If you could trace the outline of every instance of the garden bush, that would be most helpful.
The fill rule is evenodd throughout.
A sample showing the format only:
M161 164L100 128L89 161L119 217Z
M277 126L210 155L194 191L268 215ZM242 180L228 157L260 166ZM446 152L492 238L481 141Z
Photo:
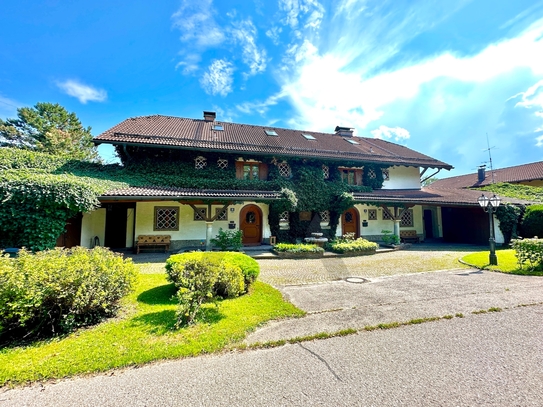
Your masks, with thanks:
M215 246L220 248L223 252L229 249L236 251L240 250L243 246L242 239L242 230L224 230L221 228L219 228L218 234L215 238L211 239L211 243Z
M78 327L95 323L108 316L114 315L119 305L119 300L133 288L137 274L137 269L130 259L124 260L121 256L101 247L90 249L77 247L72 249L57 248L34 254L24 249L20 250L18 258L10 258L6 255L0 256L0 340L7 340L48 336L70 332Z
M530 268L533 270L537 267L543 267L543 239L512 239L511 247L515 250L518 261L519 267L522 268L525 263L529 263Z
M315 244L300 244L282 243L278 243L273 247L275 251L279 252L296 253L320 253L325 252L323 248L318 246Z
M337 239L329 243L327 247L333 252L342 254L345 253L354 253L375 252L378 247L378 244L367 240L362 238L359 238L355 240L345 239Z
M530 238L537 236L543 236L543 205L532 205L527 207L522 221L522 236Z
M382 230L381 233L383 234L382 237L383 242L388 245L396 245L400 243L400 238L390 230Z
M193 259L201 261L205 259L211 263L225 266L230 265L239 267L243 276L245 288L241 291L247 292L250 286L258 277L260 270L258 263L252 258L242 253L236 252L192 252L188 253L178 254L170 256L166 262L166 271L168 275L168 279L175 284L179 277L181 270L173 265L177 263L182 263L190 259Z
M256 279L259 273L259 267L257 262L245 254L230 252L194 252L170 256L166 263L166 269L168 280L174 283L177 289L177 298L179 302L177 313L177 327L193 323L200 313L202 304L206 302L216 302L219 297L226 298L236 297L247 291L249 287Z

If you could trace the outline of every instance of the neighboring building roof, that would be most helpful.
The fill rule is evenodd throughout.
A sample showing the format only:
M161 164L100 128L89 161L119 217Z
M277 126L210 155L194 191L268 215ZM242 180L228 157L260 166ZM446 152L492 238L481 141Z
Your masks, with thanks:
M94 139L95 144L105 143L123 145L145 145L157 147L241 153L252 153L262 155L280 155L312 158L316 157L335 160L344 160L445 169L452 169L452 166L403 146L378 139L358 137L352 137L352 130L340 127L337 132L343 134L324 133L205 120L154 115L130 118L104 132Z
M195 189L171 187L132 187L110 190L103 194L99 199L101 201L132 200L136 199L141 200L158 200L163 199L168 200L181 199L186 200L215 199L222 200L226 199L231 200L249 199L257 201L279 199L281 198L281 192L273 191L255 191L233 190L215 190Z
M476 173L441 179L436 181L431 184L431 188L449 188L453 189L479 187L492 184L493 182L498 183L504 182L509 183L516 183L537 180L543 180L543 161L493 170L492 172L488 170L485 171L485 177L483 181L479 181L478 177L478 173Z
M355 200L361 202L377 203L375 204L395 202L394 203L435 205L446 206L479 206L477 199L481 196L481 191L462 189L435 189L430 187L426 187L419 190L391 190L383 189L377 190L367 193L354 193ZM502 197L502 203L527 203L527 202L516 198Z

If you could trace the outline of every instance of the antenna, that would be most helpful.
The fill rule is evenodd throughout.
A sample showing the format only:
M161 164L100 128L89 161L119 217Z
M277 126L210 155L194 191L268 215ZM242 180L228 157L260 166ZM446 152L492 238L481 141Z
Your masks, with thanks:
M495 146L491 147L490 148L488 133L486 133L487 143L487 149L482 151L488 151L489 157L489 161L492 179L492 184L496 183L495 182L493 168L491 153L491 150L495 148Z

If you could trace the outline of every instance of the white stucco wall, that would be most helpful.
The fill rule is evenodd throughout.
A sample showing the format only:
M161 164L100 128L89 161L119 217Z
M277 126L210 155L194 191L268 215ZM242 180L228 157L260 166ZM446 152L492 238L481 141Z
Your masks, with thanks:
M81 246L89 248L91 247L91 238L93 242L96 235L100 240L100 245L104 244L105 235L105 231L106 211L103 207L92 212L83 214L82 222L81 241Z
M420 189L420 169L416 167L394 166L389 168L389 180L383 182L383 189Z
M127 211L127 221L126 242L126 247L133 247L134 245L134 222L135 208L128 208Z
M499 226L500 226L500 222L494 214L493 216L494 220L495 238L495 242L498 244L502 244L505 242L505 238Z

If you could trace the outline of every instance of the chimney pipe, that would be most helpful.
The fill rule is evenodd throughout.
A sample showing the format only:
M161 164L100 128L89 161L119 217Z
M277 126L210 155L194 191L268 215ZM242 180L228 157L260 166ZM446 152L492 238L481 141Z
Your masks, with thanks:
M354 128L336 126L335 130L335 134L344 137L352 137Z
M480 165L478 169L478 182L480 183L484 181L485 181L486 175L485 171L486 169L486 165Z
M215 121L216 115L216 113L214 112L209 111L205 111L203 112L204 120L207 122L211 122Z

